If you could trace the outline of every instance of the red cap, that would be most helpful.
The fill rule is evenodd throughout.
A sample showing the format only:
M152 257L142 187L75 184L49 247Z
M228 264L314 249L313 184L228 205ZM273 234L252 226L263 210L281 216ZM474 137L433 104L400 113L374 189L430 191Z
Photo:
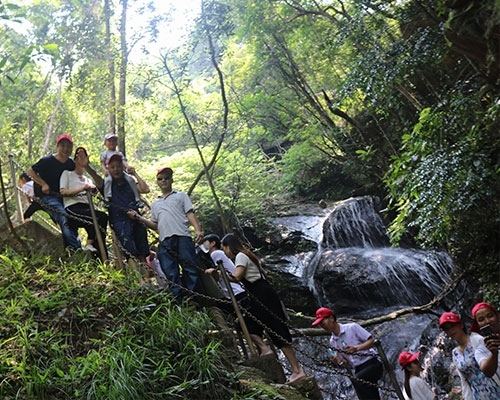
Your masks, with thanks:
M331 309L324 307L320 307L316 312L316 318L314 322L312 324L313 327L318 325L326 318L335 315L333 311Z
M108 158L107 163L108 164L112 161L114 160L123 161L123 157L119 154L118 153L114 153Z
M413 353L405 351L404 351L400 353L399 358L399 363L404 370L405 366L411 363L419 358L421 353L419 352L413 354Z
M489 309L498 314L498 311L490 304L485 302L482 302L478 303L473 307L471 312L473 319L470 330L473 332L479 333L480 332L480 328L477 322L476 318L476 314L479 310L484 309Z
M161 173L165 173L171 176L172 176L173 172L173 170L171 168L167 167L163 168L158 169L157 174L158 175L163 174Z
M449 323L462 323L462 322L459 316L456 314L452 312L444 312L439 319L439 324L440 328L442 328L444 324Z
M59 144L59 142L63 140L67 140L72 143L73 143L73 139L70 134L65 133L60 135L59 135L57 139L56 143Z

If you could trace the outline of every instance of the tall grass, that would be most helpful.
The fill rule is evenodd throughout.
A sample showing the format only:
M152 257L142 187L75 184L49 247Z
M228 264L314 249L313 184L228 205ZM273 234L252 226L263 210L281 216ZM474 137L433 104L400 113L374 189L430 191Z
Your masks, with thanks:
M208 333L214 327L207 313L177 306L169 294L155 287L138 287L135 279L109 265L75 259L63 261L42 257L26 259L7 250L0 257L0 399L94 399L98 400L179 399L222 399L235 398L237 380L232 368L226 365L220 346Z

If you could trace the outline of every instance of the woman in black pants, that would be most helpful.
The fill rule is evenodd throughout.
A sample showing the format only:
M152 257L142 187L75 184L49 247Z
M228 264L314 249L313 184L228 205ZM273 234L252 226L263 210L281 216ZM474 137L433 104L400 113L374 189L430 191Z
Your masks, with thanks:
M234 282L240 281L244 284L245 288L257 301L252 302L250 313L261 323L251 327L252 333L261 336L264 329L267 331L273 342L283 353L289 362L291 367L292 373L287 382L289 384L305 377L305 373L299 364L292 344L292 340L290 332L285 322L286 318L285 314L281 305L281 301L277 293L267 280L258 257L248 249L244 247L236 236L232 234L228 234L221 240L222 248L228 257L234 259L235 269L234 274L229 275L229 280Z
M60 180L60 193L64 196L63 200L65 209L68 214L70 228L77 233L78 228L84 228L87 233L87 244L84 249L98 254L102 259L97 241L97 235L94 228L92 216L86 191L90 190L96 193L97 191L96 187L90 179L83 175L89 162L86 150L82 147L78 147L75 152L74 160L75 164L75 171L63 171ZM105 240L107 224L108 219L107 214L101 211L95 209L95 213L103 241Z

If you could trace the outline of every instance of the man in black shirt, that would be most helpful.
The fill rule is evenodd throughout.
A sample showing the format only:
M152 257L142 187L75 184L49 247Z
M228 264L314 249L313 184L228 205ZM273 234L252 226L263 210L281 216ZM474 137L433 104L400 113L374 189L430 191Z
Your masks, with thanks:
M46 210L51 216L58 223L61 230L65 247L73 251L81 248L81 244L77 237L76 233L69 226L66 212L64 208L62 196L60 194L60 178L63 171L67 170L71 171L75 169L74 161L70 157L73 150L73 138L68 134L62 134L57 139L57 152L48 156L43 157L29 168L28 173L35 183L34 187L35 193L35 197L39 198L43 205L47 206Z

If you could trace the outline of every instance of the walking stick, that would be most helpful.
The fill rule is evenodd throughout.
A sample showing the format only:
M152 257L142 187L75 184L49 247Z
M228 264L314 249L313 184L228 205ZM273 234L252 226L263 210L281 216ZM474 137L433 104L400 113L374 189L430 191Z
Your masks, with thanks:
M98 223L95 211L91 192L90 190L86 190L86 193L93 222L94 228L95 230L102 261L107 261L107 255L105 247L101 233L100 227Z
M237 316L238 320L248 344L252 357L256 357L257 355L249 332L240 309L233 292L225 269L221 260L220 259L217 263L218 268L221 274L221 276L230 296L234 310Z

